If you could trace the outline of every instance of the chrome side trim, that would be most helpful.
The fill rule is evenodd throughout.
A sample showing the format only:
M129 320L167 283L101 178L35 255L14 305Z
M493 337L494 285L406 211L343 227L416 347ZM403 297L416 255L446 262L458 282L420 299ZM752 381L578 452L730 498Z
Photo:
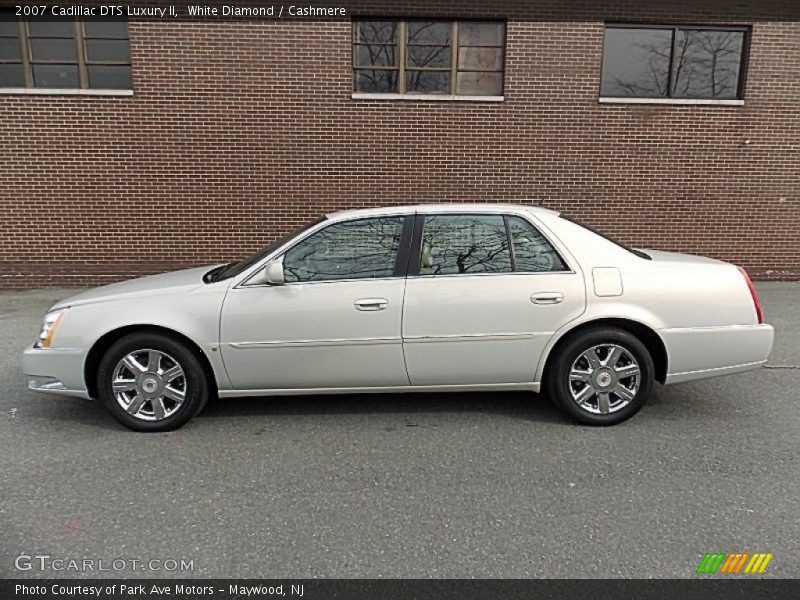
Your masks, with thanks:
M540 386L539 382L525 382L527 383L499 384L437 385L427 386L358 387L338 388L313 388L279 389L229 390L219 390L219 397L224 398L239 397L260 396L338 394L398 393L415 393L468 391L527 391L540 392Z
M407 280L424 279L434 279L438 280L446 278L489 277L516 276L529 276L552 275L562 275L577 274L572 270L566 271L521 271L499 272L491 272L487 273L483 272L475 273L454 273L431 275L408 275ZM565 264L568 261L564 260Z
M502 341L531 339L542 336L552 336L553 332L524 332L526 333L449 335L439 336L418 336L403 338L364 338L342 339L313 340L279 341L255 341L228 343L229 347L240 349L253 349L299 347L339 346L411 343L450 342L475 341Z
M755 324L753 325L732 325L710 326L679 327L671 328L662 328L657 330L658 332L665 333L690 333L697 332L699 333L711 331L724 331L728 332L739 331L746 331L763 330L766 324Z
M308 340L286 341L256 341L232 343L228 343L228 346L238 349L252 349L275 348L299 347L339 346L362 345L395 344L401 344L401 338L357 338L353 339Z
M86 390L58 389L52 389L28 386L28 389L35 392L53 395L76 397L84 399L91 399L91 398Z
M436 336L416 336L403 338L403 343L425 343L448 342L479 341L502 341L531 339L542 336L551 336L554 332L526 332L524 333L490 334L463 334Z

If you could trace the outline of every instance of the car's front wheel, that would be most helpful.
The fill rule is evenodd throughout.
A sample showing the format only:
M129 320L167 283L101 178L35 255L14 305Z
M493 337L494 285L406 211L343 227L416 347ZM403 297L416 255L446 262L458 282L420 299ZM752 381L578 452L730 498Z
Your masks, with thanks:
M565 412L579 422L591 425L612 425L628 419L641 409L651 392L654 378L654 367L652 357L643 343L628 331L615 328L592 328L570 337L554 358L546 378L548 393Z
M204 406L209 396L209 387L203 369L196 355L182 343L170 337L154 333L135 333L123 337L111 346L101 360L98 371L98 389L101 400L114 418L127 427L141 431L165 431L178 428L195 416Z

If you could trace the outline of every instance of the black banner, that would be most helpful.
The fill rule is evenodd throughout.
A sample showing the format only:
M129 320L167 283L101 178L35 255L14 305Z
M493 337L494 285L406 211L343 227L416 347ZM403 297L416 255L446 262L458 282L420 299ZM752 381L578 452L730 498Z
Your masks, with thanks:
M554 599L656 599L705 600L715 598L751 600L800 597L800 580L754 579L732 577L724 579L670 580L354 580L216 580L208 579L186 580L0 580L0 597L4 600L32 599L53 600L89 599L102 600L195 600L207 598L226 600L289 598L297 600L319 600L336 599L359 600L477 599L481 600Z

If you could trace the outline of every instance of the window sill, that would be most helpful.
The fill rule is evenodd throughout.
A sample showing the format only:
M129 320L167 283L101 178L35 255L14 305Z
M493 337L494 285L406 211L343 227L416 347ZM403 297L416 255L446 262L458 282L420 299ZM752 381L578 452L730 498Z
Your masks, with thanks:
M70 89L48 88L0 88L0 95L34 95L57 96L73 96L77 95L86 96L133 96L133 90L99 89Z
M688 99L666 98L642 98L612 97L599 97L599 103L604 104L652 104L675 105L697 105L720 106L744 106L745 101L741 99L718 100L710 99Z
M504 102L504 96L482 96L460 95L414 94L380 93L352 93L351 98L357 100L392 100L415 101L452 101L483 102Z

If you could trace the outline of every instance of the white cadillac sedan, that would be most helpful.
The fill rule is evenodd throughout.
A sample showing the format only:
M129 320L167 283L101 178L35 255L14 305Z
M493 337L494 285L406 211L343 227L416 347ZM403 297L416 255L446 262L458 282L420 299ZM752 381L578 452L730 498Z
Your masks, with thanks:
M773 343L773 327L764 324L758 296L746 272L730 264L697 256L628 248L552 211L524 205L445 204L344 211L317 220L241 262L151 276L97 288L57 303L46 315L38 341L24 352L24 371L32 390L100 399L114 418L134 430L159 431L180 427L199 412L210 397L332 393L545 390L569 416L584 424L611 425L629 418L643 406L655 382L670 384L754 369L766 362Z

